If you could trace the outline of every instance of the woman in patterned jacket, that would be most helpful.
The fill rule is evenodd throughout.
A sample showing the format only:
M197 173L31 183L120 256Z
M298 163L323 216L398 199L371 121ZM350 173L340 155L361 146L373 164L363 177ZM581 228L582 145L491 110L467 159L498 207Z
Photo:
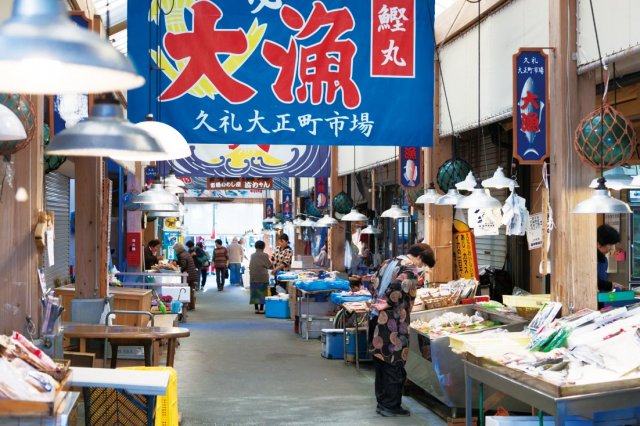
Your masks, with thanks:
M411 413L401 406L402 391L406 376L405 365L408 355L410 314L416 294L416 285L419 275L419 270L426 266L432 268L435 264L434 252L428 244L421 243L411 246L407 255L387 260L372 279L372 306L369 323L369 338L372 349L375 372L375 391L377 402L376 412L384 417L407 416Z
M278 286L279 284L277 277L278 272L289 270L293 256L293 252L289 244L289 239L288 235L283 233L278 238L276 248L270 259L273 266L272 274L275 278L275 285Z

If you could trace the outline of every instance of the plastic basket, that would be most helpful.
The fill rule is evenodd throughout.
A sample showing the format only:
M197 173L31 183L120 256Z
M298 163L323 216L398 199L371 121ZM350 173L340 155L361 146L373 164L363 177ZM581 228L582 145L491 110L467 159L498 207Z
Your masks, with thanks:
M170 375L166 395L157 397L155 415L155 426L173 426L178 425L179 421L178 401L177 382L177 373L175 369L171 367L165 367L160 366L156 367L128 367L118 368L121 369L155 371L169 371Z

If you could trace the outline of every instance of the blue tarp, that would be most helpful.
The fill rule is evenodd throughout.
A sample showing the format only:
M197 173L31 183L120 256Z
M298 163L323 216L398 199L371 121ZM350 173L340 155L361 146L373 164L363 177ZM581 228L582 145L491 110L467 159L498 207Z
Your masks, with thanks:
M330 279L307 281L295 281L294 284L298 289L306 291L340 290L344 291L348 291L350 288L348 280L337 278L335 279Z
M332 303L339 305L346 302L360 302L372 300L370 295L343 295L337 292L330 295L330 299Z

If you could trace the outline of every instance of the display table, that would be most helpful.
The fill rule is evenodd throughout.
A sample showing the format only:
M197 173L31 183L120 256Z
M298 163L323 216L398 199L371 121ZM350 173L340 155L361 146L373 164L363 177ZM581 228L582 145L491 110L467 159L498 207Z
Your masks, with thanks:
M310 332L320 332L320 329L312 329L311 326L314 317L317 320L329 320L331 317L324 315L320 315L312 316L310 306L311 298L318 294L326 294L335 291L331 289L310 291L297 289L296 294L296 315L300 322L299 324L301 331L303 326L305 331L304 336L305 340L309 340ZM302 304L306 301L307 315L302 315Z
M483 410L482 403L483 387L484 383L492 388L537 408L544 412L555 416L555 425L564 425L568 415L592 415L593 413L609 411L626 408L636 407L640 405L640 386L598 391L567 396L555 396L548 392L537 388L532 381L519 380L464 360L465 382L465 407L466 425L471 426L472 422L473 386L472 379L479 382L480 398L479 403L480 415L482 416Z
M137 289L129 288L109 287L109 293L113 298L113 305L110 310L133 311L149 311L151 307L152 292L148 289ZM72 321L71 314L71 302L75 297L75 287L71 284L54 289L54 293L58 297L64 310L61 318L63 322L68 322ZM148 318L143 315L124 315L115 317L114 324L140 327L147 325Z
M146 417L146 423L150 426L155 425L155 409L156 397L166 395L170 377L170 371L117 370L109 369L72 367L71 376L68 382L71 387L82 387L85 401L85 410L86 424L96 424L97 419L102 424L128 424L123 419L135 418L139 419L140 415L134 411L141 411ZM124 408L118 411L118 407Z
M177 339L190 336L190 332L188 328L170 327L143 327L121 326L111 326L87 324L78 324L70 323L64 325L63 330L64 336L70 338L78 338L80 341L80 352L86 352L86 339L106 339L112 341L112 346L114 350L112 354L112 367L117 361L117 348L119 343L122 344L133 345L132 341L139 342L138 345L145 347L145 365L152 365L157 366L159 363L159 340L168 339L166 366L173 366ZM149 351L149 347L153 347L153 352L152 357Z

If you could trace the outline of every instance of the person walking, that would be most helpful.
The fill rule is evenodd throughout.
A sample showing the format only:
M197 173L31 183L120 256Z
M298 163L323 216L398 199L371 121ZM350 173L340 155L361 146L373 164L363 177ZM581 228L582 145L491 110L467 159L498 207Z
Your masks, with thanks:
M241 286L241 277L240 273L242 261L244 256L244 251L243 247L239 244L238 239L234 237L231 244L227 248L229 256L230 286Z
M229 271L228 273L229 256L227 248L222 245L222 239L215 239L215 247L213 255L215 271L216 271L216 279L218 291L223 291L225 281L228 277Z
M401 406L402 391L406 378L405 366L409 351L409 334L410 314L417 291L416 287L420 269L426 266L432 268L435 264L434 252L428 244L420 243L410 247L407 255L387 260L372 278L372 301L369 323L369 343L372 351L375 371L375 392L377 403L376 412L384 417L409 416L410 412Z
M194 310L196 302L195 290L199 279L199 273L196 267L192 256L188 252L182 243L175 243L173 247L177 257L176 265L180 267L180 271L188 274L187 281L190 288L190 301L188 305L188 310Z
M193 241L188 241L186 245L190 254L192 255L194 263L196 268L199 272L199 280L200 282L196 289L203 289L206 284L207 272L210 262L209 256L204 249L203 245L201 242L196 245L195 246Z
M264 310L265 298L267 294L269 279L269 269L271 269L272 265L268 255L264 253L265 243L262 241L257 241L254 246L256 250L251 256L249 265L250 283L250 304L254 305L256 315L257 314L264 314Z

